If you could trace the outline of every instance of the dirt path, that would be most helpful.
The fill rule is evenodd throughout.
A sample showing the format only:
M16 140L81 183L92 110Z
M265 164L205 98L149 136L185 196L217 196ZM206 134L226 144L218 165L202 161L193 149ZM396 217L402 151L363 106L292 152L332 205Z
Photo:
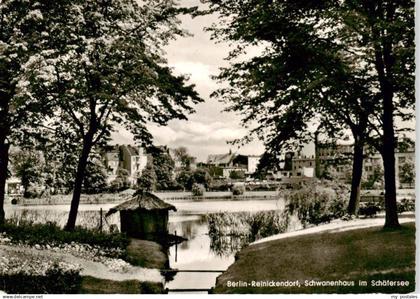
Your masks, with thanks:
M103 263L90 260L75 256L71 254L67 253L50 250L40 250L28 247L21 247L10 245L0 245L0 256L20 256L20 254L29 254L33 256L38 256L41 258L46 258L80 265L82 269L81 274L83 276L90 276L102 279L115 280L113 281L133 280L155 282L163 282L163 278L158 269L151 269L133 266L119 259L108 259Z
M283 233L260 239L250 244L250 246L261 243L291 237L322 232L326 232L333 233L341 231L351 230L370 227L379 226L383 226L385 221L384 219L384 215L379 215L374 218L362 218L346 221L338 219L326 224L321 225L299 230L286 233ZM405 213L399 216L399 220L400 224L411 222L415 222L415 213Z

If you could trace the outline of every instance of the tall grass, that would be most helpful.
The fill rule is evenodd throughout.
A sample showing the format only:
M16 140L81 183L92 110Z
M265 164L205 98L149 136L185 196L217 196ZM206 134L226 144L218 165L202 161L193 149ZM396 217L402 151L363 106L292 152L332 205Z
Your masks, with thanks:
M220 213L212 213L206 215L209 227L209 234L211 242L211 249L220 255L224 255L237 251L246 245L258 239L285 232L288 230L291 217L281 210L275 211L248 212L232 213L228 212Z
M26 224L38 224L53 223L60 227L64 227L65 224L68 217L68 212L64 211L33 209L24 209L20 210L14 211L12 214L6 215L9 222L15 225ZM101 216L100 211L95 211L90 210L86 211L79 211L78 214L76 225L91 230L97 230L101 228ZM115 213L106 218L102 216L102 232L111 232L111 226L115 227L120 227L119 214ZM103 215L106 214L104 210Z

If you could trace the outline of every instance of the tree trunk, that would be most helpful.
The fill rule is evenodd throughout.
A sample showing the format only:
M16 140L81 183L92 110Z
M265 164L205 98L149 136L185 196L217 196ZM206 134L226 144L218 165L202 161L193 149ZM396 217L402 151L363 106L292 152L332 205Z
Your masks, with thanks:
M70 210L67 223L64 229L68 231L74 230L76 222L78 211L83 182L85 174L86 167L93 141L93 134L87 134L84 139L82 152L79 159L78 164L74 186L73 193Z
M5 138L2 138L2 140L0 140L0 226L4 224L5 216L4 206L5 198L5 191L7 175L8 165L9 148L9 144L5 143Z
M6 183L8 172L9 150L10 145L7 141L7 137L9 133L10 129L10 125L8 121L10 95L2 90L9 90L9 85L4 86L3 84L0 87L0 225L3 225L5 220L4 201L5 203L5 191ZM8 79L0 78L0 83L4 79L3 83L8 81L6 80Z
M354 148L353 162L352 169L352 175L351 190L349 203L347 211L349 215L357 215L359 206L360 199L361 181L363 170L363 142L355 141Z
M315 176L316 178L320 178L321 174L320 171L320 167L319 150L320 150L319 145L319 138L318 140L319 133L317 130L315 133L314 143L315 147Z
M382 154L384 169L385 193L385 206L386 214L384 227L389 228L396 228L400 227L398 219L396 196L395 158L395 149L396 143L393 122L393 113L394 109L393 104L393 95L391 87L385 81L383 96L383 136L382 140L383 146L381 154Z
M392 35L386 34L385 31L379 31L378 20L382 20L393 21L396 6L391 2L379 2L376 8L373 2L366 1L366 9L369 16L369 24L371 27L374 44L375 65L378 75L378 81L380 85L383 106L382 119L382 123L383 135L381 136L382 142L380 149L383 160L384 170L385 192L385 208L386 214L384 228L396 228L400 227L398 217L396 199L395 162L395 150L396 142L393 121L394 105L393 100L394 94L393 81L393 73L394 59L392 51L393 47ZM384 14L386 9L386 15Z

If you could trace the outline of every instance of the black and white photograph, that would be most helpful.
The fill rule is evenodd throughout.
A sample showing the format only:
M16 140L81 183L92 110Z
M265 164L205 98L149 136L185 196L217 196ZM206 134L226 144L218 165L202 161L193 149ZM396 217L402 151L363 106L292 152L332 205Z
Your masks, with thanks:
M259 294L323 294L331 298L345 293L355 297L379 295L393 299L416 299L416 92L416 0L0 0L0 299L43 299L59 295L132 294L186 295Z

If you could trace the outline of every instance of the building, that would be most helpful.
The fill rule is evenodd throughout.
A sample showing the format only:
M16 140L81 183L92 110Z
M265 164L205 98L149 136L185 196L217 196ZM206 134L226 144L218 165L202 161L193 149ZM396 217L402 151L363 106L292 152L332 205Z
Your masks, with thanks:
M231 150L229 153L225 154L212 154L208 156L207 163L209 165L221 167L232 167L233 165L233 160L235 156L235 154L232 154Z
M130 145L116 145L108 148L103 155L105 165L108 171L107 172L108 176L107 181L109 183L116 179L119 170L124 169L127 171L129 178L128 178L131 184L136 184L137 178L141 175L147 164L148 159L148 155L145 153L143 148L141 147Z
M296 155L292 157L291 172L291 176L294 177L314 177L315 165L315 160L314 156L304 156Z
M132 184L136 184L137 178L141 176L142 172L146 168L148 158L144 151L143 147L135 147L131 145L122 145L120 148L121 153L122 167L127 170L129 175L129 179Z
M120 167L120 158L119 149L117 148L112 151L108 152L105 153L104 158L104 163L107 169L107 182L109 183L114 180L116 179L119 167Z
M223 178L230 178L232 172L243 172L246 176L250 176L256 172L261 156L255 155L245 155L233 153L231 152L224 154L215 154L209 155L207 161L207 165L218 167L222 168Z
M333 170L333 175L338 179L342 181L347 181L351 180L352 163L353 153L353 144L348 145L332 144L320 144L318 150L321 175L327 171ZM414 179L410 182L406 182L403 177L404 168L411 168L414 172L415 156L415 152L414 147L410 147L403 150L397 150L395 153L396 187L400 189L409 188L414 188ZM383 173L383 162L382 157L378 152L365 150L365 157L363 161L363 175L362 180L367 181L371 181L378 177L375 188L384 188Z
M5 190L5 194L9 197L18 197L23 195L23 189L21 181L21 179L14 176L12 176L6 180Z
M138 237L145 238L156 236L164 236L168 234L168 215L170 210L176 211L176 207L165 202L155 195L148 192L138 191L133 196L133 198L115 207L110 209L106 215L106 217L116 212L120 212L121 231L131 237Z
M415 150L413 146L404 151L400 151L396 152L395 157L395 165L397 182L397 186L401 189L410 189L415 187ZM408 171L413 173L409 174L410 179L405 178L405 174L407 171L407 167L408 165Z

